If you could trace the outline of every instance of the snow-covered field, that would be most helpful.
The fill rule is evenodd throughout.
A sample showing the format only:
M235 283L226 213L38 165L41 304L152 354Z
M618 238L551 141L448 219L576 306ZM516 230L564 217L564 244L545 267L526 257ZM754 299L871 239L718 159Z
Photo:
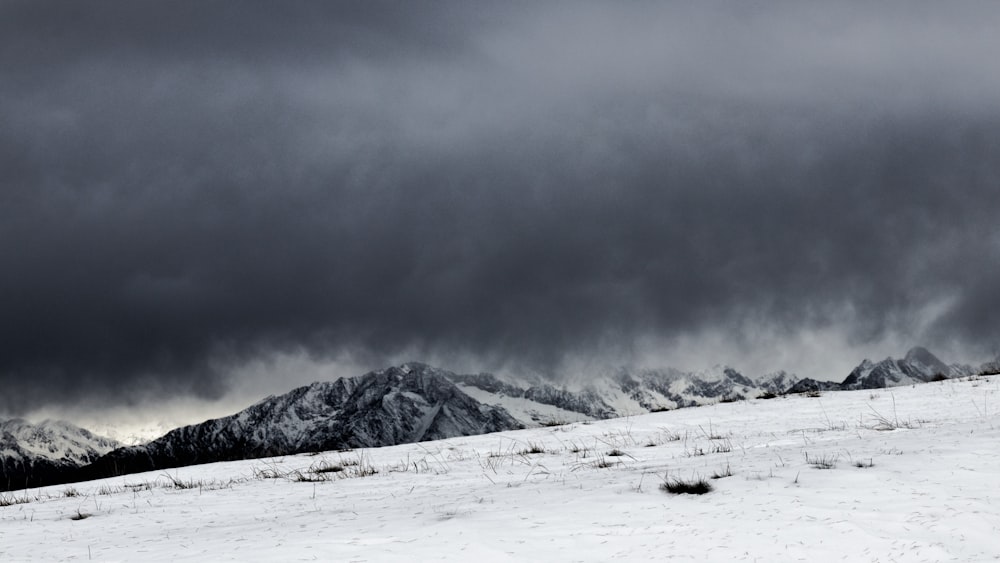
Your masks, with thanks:
M889 390L844 392L732 403L615 419L393 447L213 464L0 495L0 552L0 561L46 560L430 561L607 561L611 560L736 561L986 561L1000 559L1000 380L1000 376L947 381ZM659 488L663 481L706 479L715 489L704 495L672 495Z

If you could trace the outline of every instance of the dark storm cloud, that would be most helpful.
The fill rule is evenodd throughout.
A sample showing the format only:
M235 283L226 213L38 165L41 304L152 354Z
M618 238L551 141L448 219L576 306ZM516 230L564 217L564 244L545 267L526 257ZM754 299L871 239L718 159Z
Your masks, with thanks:
M237 383L224 378L225 367L276 352L300 349L319 359L349 349L376 364L405 350L437 357L460 354L547 371L569 357L604 354L625 358L636 338L670 339L716 329L739 341L750 323L783 336L832 325L856 342L876 341L889 333L988 351L1000 338L988 311L998 310L1000 125L992 58L999 13L991 4L951 6L908 4L905 11L826 11L798 5L781 9L560 4L541 7L460 3L329 5L314 3L149 3L51 4L14 2L0 7L0 269L2 409L20 411L52 401L138 399L161 391L215 397Z

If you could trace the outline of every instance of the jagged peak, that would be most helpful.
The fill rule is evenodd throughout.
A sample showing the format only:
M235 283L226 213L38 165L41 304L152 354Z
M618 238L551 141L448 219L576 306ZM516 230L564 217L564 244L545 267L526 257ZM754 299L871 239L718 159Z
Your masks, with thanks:
M779 370L770 372L754 378L754 381L761 383L781 381L790 381L794 382L800 379L797 374L791 373L785 370Z
M379 370L372 371L349 379L362 379L373 376L383 376L387 375L395 377L407 376L411 374L420 375L437 375L445 377L452 372L422 362L414 361L408 361L397 365L390 366Z
M919 362L927 365L932 364L944 364L941 360L924 347L920 346L914 346L905 355L904 360L908 362Z
M946 365L945 363L923 346L914 346L907 351L905 355L901 360L908 363L930 365ZM869 368L880 364L893 363L900 361L888 355L885 359L876 362L870 359L866 358L858 365L858 368Z
M707 369L693 372L690 375L707 382L712 381L719 381L727 378L729 373L730 372L737 371L725 364L716 364Z
M416 371L417 372L436 372L443 371L439 368L437 368L423 362L413 361L408 361L399 365L398 369L406 374Z

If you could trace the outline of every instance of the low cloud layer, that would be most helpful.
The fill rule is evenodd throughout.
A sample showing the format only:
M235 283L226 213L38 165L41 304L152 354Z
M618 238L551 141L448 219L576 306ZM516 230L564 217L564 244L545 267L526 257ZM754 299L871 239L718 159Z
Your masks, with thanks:
M0 397L0 411L14 413L61 404L128 405L158 395L219 398L246 385L285 389L299 374L248 369L274 356L375 367L401 357L559 375L589 362L673 361L669 353L699 350L705 365L722 361L760 365L804 342L824 356L793 362L811 376L830 376L821 363L836 354L855 364L878 343L916 344L976 357L997 352L1000 273L1000 83L992 56L1000 50L1000 8L992 4L890 4L836 8L557 4L545 6L438 3L407 10L398 4L332 5L316 3L160 3L130 2L48 7L32 2L7 2L0 10Z

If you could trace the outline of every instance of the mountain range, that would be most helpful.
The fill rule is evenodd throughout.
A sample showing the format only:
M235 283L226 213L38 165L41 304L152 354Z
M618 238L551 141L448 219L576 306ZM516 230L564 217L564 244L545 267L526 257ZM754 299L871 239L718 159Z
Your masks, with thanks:
M377 447L586 420L610 418L729 401L811 391L869 389L923 383L943 378L1000 372L1000 361L977 367L945 364L925 348L911 348L904 358L862 362L840 383L801 379L782 371L752 379L725 365L694 373L671 369L617 370L577 386L514 382L488 373L460 374L414 362L347 378L300 387L280 396L271 396L235 414L176 429L146 444L125 447L65 422L46 421L34 426L18 418L0 423L0 485L10 489L111 476L204 463L343 449Z
M840 383L818 381L806 378L796 382L785 392L796 393L813 391L875 389L916 384L956 377L962 377L986 373L1000 373L1000 359L985 363L977 368L966 364L946 364L925 348L921 347L914 347L901 359L887 358L877 362L866 359L860 364Z
M147 444L120 448L109 453L85 468L85 477L124 474L203 463L332 450L384 446L517 429L523 426L501 408L478 402L460 391L448 377L450 373L421 364L412 363L368 373L363 376L310 384L279 396L271 396L233 415L173 430Z

